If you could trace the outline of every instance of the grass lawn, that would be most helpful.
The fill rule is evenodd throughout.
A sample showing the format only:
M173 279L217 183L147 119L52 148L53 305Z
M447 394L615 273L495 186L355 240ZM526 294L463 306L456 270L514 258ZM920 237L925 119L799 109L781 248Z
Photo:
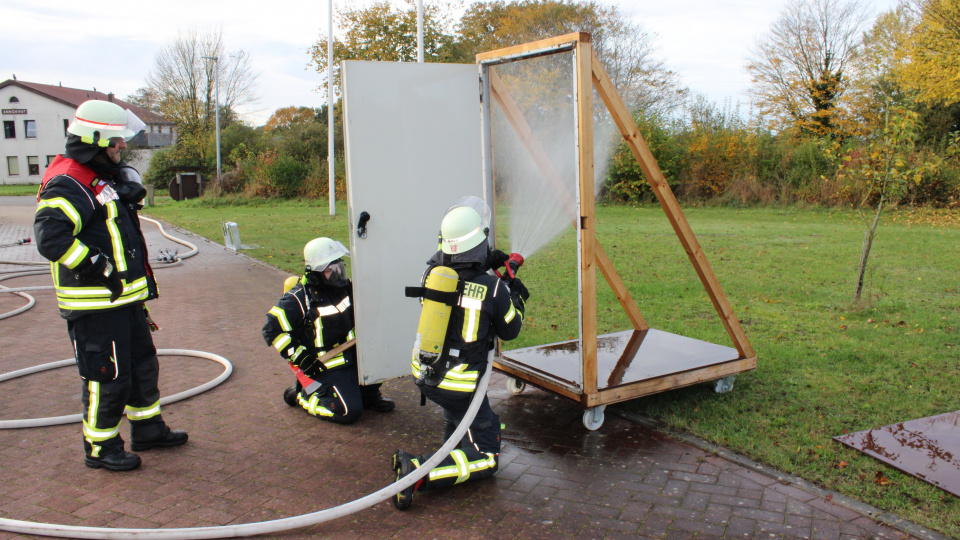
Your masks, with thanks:
M0 196L28 196L26 195L36 196L39 188L39 184L5 184L0 186Z
M717 395L709 384L676 390L628 402L627 407L779 469L955 537L960 537L960 499L832 441L833 436L960 409L960 212L906 211L885 213L869 264L864 302L851 305L864 225L856 213L846 210L691 208L684 211L759 357L757 370L740 376L732 393ZM732 346L688 260L659 207L598 206L597 223L599 239L653 328ZM326 201L247 201L223 199L177 202L162 200L145 212L222 243L221 221L237 221L243 243L262 246L246 253L292 273L300 272L302 245L320 234L347 241L346 205L338 205L338 216L329 217ZM510 347L557 342L577 335L577 312L574 238L572 233L563 235L529 258L520 273L531 292L524 332ZM599 284L598 323L601 333L628 328L628 322L604 283ZM507 215L500 222L503 233L509 230Z

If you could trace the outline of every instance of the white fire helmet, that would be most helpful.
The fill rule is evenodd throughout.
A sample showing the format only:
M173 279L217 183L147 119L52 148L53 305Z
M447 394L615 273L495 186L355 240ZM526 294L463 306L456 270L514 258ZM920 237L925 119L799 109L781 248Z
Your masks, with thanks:
M67 129L69 133L80 136L82 142L104 148L109 146L111 138L118 137L129 140L146 127L145 125L132 111L124 109L115 103L99 100L90 100L81 104L77 109L73 120Z

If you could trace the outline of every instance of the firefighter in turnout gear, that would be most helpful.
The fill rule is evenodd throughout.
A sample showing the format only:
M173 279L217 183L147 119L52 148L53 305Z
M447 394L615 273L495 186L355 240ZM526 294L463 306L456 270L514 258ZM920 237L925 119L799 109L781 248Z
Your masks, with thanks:
M138 451L183 445L189 437L184 431L170 430L162 419L158 386L159 366L151 333L154 326L144 302L158 297L157 284L147 259L147 249L137 214L146 191L136 170L121 161L120 152L144 125L133 113L111 102L93 100L81 103L69 128L65 154L56 157L46 170L39 192L34 226L38 251L50 261L61 316L66 320L82 383L83 422L82 429L86 466L118 471L133 470L141 465L140 456L125 451L120 432L121 419L125 413L131 425L131 450Z
M480 375L484 372L495 339L512 340L520 333L525 301L530 296L520 279L502 280L488 271L504 264L508 257L502 252L489 250L487 238L489 230L483 215L490 215L485 203L475 197L467 197L446 212L441 224L441 249L428 261L422 287L408 289L407 295L423 297L424 309L412 358L412 371L421 394L443 408L443 439L448 439L463 419L475 392ZM488 478L497 472L500 449L500 422L485 395L480 408L461 444L423 479L393 497L394 505L402 511L410 507L415 492L441 489L463 482ZM430 457L397 450L391 463L398 480L412 472ZM437 328L427 318L442 317L446 310L437 309L442 303L450 306L442 347L430 344L429 334ZM458 282L455 289L435 285L447 279L454 274Z
M297 379L295 385L286 389L282 397L288 405L301 407L312 416L341 424L351 424L359 419L364 408L386 413L394 409L396 403L383 397L379 390L380 384L364 386L359 385L355 344L352 284L345 271L344 257L350 254L343 244L329 238L317 238L307 243L304 249L305 272L296 284L284 293L277 304L267 314L262 334L266 342L274 347L289 364Z

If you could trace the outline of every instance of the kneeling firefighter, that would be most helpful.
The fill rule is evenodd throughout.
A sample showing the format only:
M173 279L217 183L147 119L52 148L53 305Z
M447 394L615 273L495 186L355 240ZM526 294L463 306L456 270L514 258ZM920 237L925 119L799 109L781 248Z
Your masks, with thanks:
M514 273L523 260L518 256L490 250L487 239L489 229L481 216L490 214L482 200L469 197L447 211L442 221L440 250L428 261L421 288L408 288L407 296L423 297L423 310L412 357L412 371L421 394L443 408L443 438L448 440L466 414L496 338L510 340L517 337L521 328L525 302L530 295ZM500 422L485 395L479 410L460 446L419 482L395 495L392 501L399 510L410 508L414 493L444 488L467 481L488 478L497 472L500 449ZM399 479L411 473L431 456L413 455L397 449L391 464ZM510 273L503 280L488 271L505 263Z
M358 376L355 343L352 283L346 275L343 257L350 253L339 241L321 237L310 241L304 248L305 271L297 283L283 294L277 304L267 314L262 334L267 343L273 346L289 364L297 379L295 385L286 389L282 397L289 406L299 406L312 416L337 423L348 424L358 420L364 408L386 413L394 409L396 403L383 397L379 390L380 384L360 386Z

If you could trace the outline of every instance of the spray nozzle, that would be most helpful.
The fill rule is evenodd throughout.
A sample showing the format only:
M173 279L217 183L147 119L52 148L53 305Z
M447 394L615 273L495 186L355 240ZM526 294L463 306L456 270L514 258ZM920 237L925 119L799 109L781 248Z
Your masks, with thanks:
M511 281L516 278L516 274L520 267L523 265L524 259L519 253L511 253L507 260L505 266L507 275Z

